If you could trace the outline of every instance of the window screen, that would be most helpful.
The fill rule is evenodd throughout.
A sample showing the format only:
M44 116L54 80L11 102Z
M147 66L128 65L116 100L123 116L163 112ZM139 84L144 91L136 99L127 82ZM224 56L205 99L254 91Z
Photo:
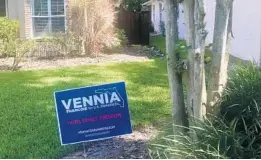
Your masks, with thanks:
M65 19L64 4L64 0L34 0L33 7L33 17L32 15L33 21L34 37L40 37L46 35L50 35L53 33L60 32L64 32L65 30Z

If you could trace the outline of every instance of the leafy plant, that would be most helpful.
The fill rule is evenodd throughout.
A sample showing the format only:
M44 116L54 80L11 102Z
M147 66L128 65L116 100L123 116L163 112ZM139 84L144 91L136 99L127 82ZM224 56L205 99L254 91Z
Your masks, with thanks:
M151 148L151 156L154 158L198 158L202 159L221 158L245 158L250 159L261 158L261 106L260 108L261 100L261 70L255 63L242 66L238 66L231 72L226 89L219 104L221 107L221 111L219 117L211 117L203 122L199 121L193 126L189 128L189 133L186 135L167 133L171 136L163 136L162 140L153 144ZM196 137L196 139L190 137Z
M227 84L227 87L221 100L221 115L224 116L226 122L230 124L233 119L236 119L237 121L236 131L241 134L244 139L242 139L242 145L245 150L244 157L247 158L253 158L251 157L261 158L261 113L260 115L261 107L261 80L260 82L261 76L261 72L259 67L254 63L252 64L237 66L231 74Z
M41 45L38 47L43 47L47 48L53 52L55 52L59 55L68 56L77 54L79 55L81 51L80 47L81 45L81 41L75 36L73 32L68 31L64 33L56 33L55 35L49 36L44 37L38 40L38 45ZM50 55L50 56L54 56L55 54L54 55Z
M12 68L13 72L14 71L18 69L18 66L25 54L33 50L35 46L35 41L31 40L25 40L17 39L15 42L14 46L15 50L15 54L13 63Z
M219 118L213 117L210 119L206 119L202 122L203 121L196 120L197 124L188 128L189 132L185 136L179 133L171 134L167 136L163 136L160 143L154 142L156 143L151 144L150 151L150 156L153 158L162 158L167 159L165 158L186 159L217 159L242 157L242 146L241 148L239 137L235 130L236 123L232 123L228 125L224 123ZM197 140L193 139L190 137L197 137Z
M120 48L127 45L128 43L128 39L125 34L125 31L122 29L116 29L114 36L113 37L115 38L108 40L105 44L105 48L107 49L111 49Z
M34 48L34 41L30 40L23 40L18 38L19 36L19 25L18 21L14 20L10 20L6 18L0 18L0 45L0 55L3 56L9 56L14 57L14 59L13 64L11 68L12 70L16 70L18 66L21 61L23 56L28 52Z
M122 29L117 29L116 32L118 41L119 41L121 46L124 46L128 44L128 37L126 35L124 30Z
M148 1L149 0L122 0L122 5L123 3L124 8L130 11L139 12L142 10L142 4Z
M19 25L18 21L14 20L8 20L5 16L4 18L0 18L0 45L0 55L3 56L11 56L15 54L15 49L13 48L13 44L14 44L18 36L19 32Z

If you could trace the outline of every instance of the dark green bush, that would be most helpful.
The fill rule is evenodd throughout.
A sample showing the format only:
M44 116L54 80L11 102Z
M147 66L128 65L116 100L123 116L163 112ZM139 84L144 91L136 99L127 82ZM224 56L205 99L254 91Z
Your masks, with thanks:
M227 84L227 88L224 93L221 103L221 114L224 118L226 123L230 123L232 121L236 119L237 122L236 131L241 134L242 138L242 146L244 149L244 158L261 158L261 106L260 108L261 102L261 72L259 67L255 64L248 64L248 65L236 67L234 71L231 74Z
M230 73L227 86L219 104L221 108L220 116L216 118L207 119L203 122L199 121L195 127L192 126L189 130L196 135L197 139L196 141L192 140L190 134L186 135L163 136L162 140L160 142L156 142L151 148L152 150L151 154L152 158L197 158L201 159L205 158L209 159L214 158L245 158L250 159L261 158L261 106L260 108L261 100L261 72L259 67L254 64L249 64L245 66L238 66Z
M152 143L150 149L151 147L150 154L151 158L159 158L190 159L215 159L226 158L224 159L231 158L241 158L243 154L242 151L243 151L239 141L237 133L235 131L235 127L236 123L232 123L228 125L224 123L218 118L211 118L212 120L207 119L203 122L201 121L197 121L197 125L189 128L190 132L186 135L177 134L169 136L163 136L160 142L158 141ZM193 133L197 136L197 140L193 140L190 135Z

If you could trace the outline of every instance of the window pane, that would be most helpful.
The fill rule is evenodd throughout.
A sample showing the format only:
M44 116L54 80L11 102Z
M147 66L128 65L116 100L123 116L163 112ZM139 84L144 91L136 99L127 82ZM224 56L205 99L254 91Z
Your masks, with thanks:
M54 17L56 18L51 18L52 27L52 31L53 33L58 32L65 32L65 18L63 17Z
M64 0L51 0L51 14L54 15L64 15Z
M48 14L48 0L34 0L34 9L33 13L34 11L33 15L36 16L47 16Z
M0 17L5 17L6 15L6 7L5 0L0 0Z
M40 18L36 17L38 18L33 18L33 22L34 26L33 24L34 30L34 37L38 37L47 35L49 33L48 18Z

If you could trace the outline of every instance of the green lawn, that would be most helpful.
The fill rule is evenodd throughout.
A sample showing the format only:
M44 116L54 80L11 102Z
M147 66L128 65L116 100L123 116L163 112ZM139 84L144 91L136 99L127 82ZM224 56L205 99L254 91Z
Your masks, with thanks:
M165 37L161 36L154 36L150 38L150 44L153 46L155 46L159 49L164 53L166 53L166 50Z
M166 42L165 37L164 37L160 35L158 36L154 36L150 38L150 44L157 47L158 48L164 53L166 53ZM247 64L251 62L247 60L243 60L239 58L232 55L230 55L229 61L230 65L237 64ZM205 52L205 55L210 56L212 55L211 51L207 50L209 51Z
M132 123L135 126L145 125L149 124L158 125L165 117L170 117L171 111L169 99L169 92L166 65L165 61L157 60L154 60L146 62L124 63L119 63L77 67L52 70L24 71L14 72L0 72L0 106L1 110L0 115L0 158L59 158L77 147L77 145L72 147L61 147L60 145L54 101L53 96L54 91L72 88L92 85L110 82L121 81L125 81L127 87Z

